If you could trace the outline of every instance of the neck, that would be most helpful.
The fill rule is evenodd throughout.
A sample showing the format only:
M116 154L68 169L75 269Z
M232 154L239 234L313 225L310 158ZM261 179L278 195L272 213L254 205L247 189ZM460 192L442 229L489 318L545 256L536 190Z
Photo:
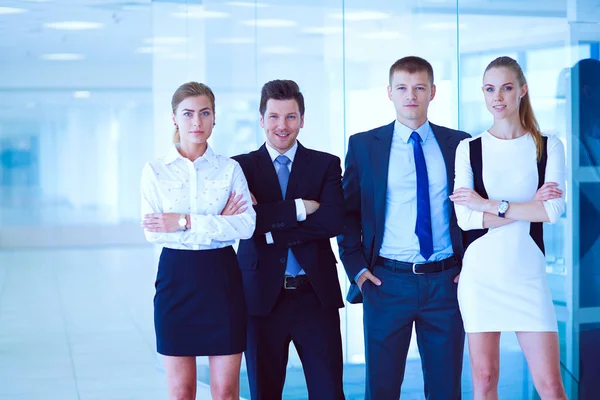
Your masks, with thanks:
M517 138L524 135L526 133L525 129L521 124L518 115L513 117L495 121L492 127L488 130L492 135L502 139L508 140Z
M427 120L427 118L416 120L408 120L403 118L399 115L397 115L397 121L409 128L413 130L415 130L422 126Z
M205 141L204 143L192 144L186 144L182 143L178 149L179 153L184 157L192 161L194 161L199 158L203 156L206 151L207 147L207 143Z

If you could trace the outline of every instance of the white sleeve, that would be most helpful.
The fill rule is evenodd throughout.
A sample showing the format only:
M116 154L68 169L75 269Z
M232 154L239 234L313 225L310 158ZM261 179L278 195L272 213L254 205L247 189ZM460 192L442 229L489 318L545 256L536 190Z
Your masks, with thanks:
M298 198L299 199L295 199L296 210L297 220L299 222L305 221L307 217L306 212L306 208L302 199Z
M157 187L157 182L150 162L143 167L141 182L141 209L142 219L146 214L159 213L163 213L162 204ZM188 232L179 231L166 233L164 232L151 232L144 230L145 238L151 243L168 246L170 244L188 244L209 245L212 240L197 236L190 236Z
M545 178L544 182L553 182L558 183L559 189L563 191L563 196L560 198L547 200L543 203L548 216L550 223L556 223L564 212L566 207L564 196L565 190L565 152L563 143L555 136L553 135L548 137L547 150L547 161L545 173Z
M243 200L247 201L245 205L246 209L242 214L228 216L216 215L203 215L193 214L190 216L191 224L191 230L184 232L190 235L200 236L210 240L225 241L250 238L253 234L256 222L256 214L252 202L246 179L240 166L235 160L230 161L235 163L233 171L230 190L243 195Z
M474 180L473 173L470 162L469 147L470 139L464 139L459 144L456 151L455 168L455 174L454 189L465 188L474 189ZM463 205L459 205L455 203L454 206L458 224L463 231L478 229L483 229L483 217L484 213L479 211L475 211Z

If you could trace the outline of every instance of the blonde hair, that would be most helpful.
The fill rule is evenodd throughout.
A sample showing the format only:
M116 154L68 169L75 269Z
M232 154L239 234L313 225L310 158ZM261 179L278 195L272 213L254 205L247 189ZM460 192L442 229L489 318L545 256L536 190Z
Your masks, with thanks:
M203 96L201 95L207 96L210 102L212 111L214 116L215 110L215 97L213 91L205 84L197 82L189 82L180 86L173 94L171 102L172 110L173 114L176 114L177 108L181 102L190 97ZM180 136L178 127L176 126L173 136L173 143L180 143Z
M543 142L541 130L534 114L529 95L529 91L520 100L519 111L520 123L533 138L536 146L537 160L540 161L543 150ZM492 61L486 68L484 74L493 68L507 68L515 72L518 81L521 87L527 83L527 82L521 67L517 62L517 61L507 56L501 56Z

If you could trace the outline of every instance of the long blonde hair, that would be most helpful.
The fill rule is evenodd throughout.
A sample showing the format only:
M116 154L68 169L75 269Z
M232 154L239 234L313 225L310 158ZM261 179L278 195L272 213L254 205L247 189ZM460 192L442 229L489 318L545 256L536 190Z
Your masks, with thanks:
M533 111L530 100L529 91L520 99L519 112L520 122L523 127L533 138L536 146L537 158L538 162L541 158L543 150L543 143L542 134L538 123ZM517 61L507 56L501 56L492 61L486 68L484 74L493 68L507 68L515 72L520 86L524 86L527 82L521 67L517 62Z
M190 97L202 96L203 95L207 96L210 102L213 114L215 114L215 97L213 91L205 84L197 82L189 82L180 86L173 94L171 102L172 110L173 114L176 114L177 108L181 102ZM180 143L180 135L178 127L176 126L173 136L173 143Z

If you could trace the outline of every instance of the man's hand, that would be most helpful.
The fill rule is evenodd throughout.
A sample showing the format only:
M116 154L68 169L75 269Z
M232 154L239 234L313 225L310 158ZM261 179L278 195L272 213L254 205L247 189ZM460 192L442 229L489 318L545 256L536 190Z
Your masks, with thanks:
M361 292L362 292L362 287L365 281L369 280L373 283L378 286L380 286L382 282L374 275L368 270L366 270L359 276L356 282Z
M178 222L181 214L173 213L154 213L145 215L141 225L144 229L150 232L157 232L166 233L179 231L180 229Z
M219 215L226 216L237 215L242 213L248 209L245 207L246 201L242 201L244 195L240 194L238 195L233 191L232 191L224 208Z
M317 211L320 206L320 203L316 201L312 200L306 200L302 199L303 202L306 210L306 215L310 215Z
M459 282L460 274L460 272L454 279L454 283L458 283Z

